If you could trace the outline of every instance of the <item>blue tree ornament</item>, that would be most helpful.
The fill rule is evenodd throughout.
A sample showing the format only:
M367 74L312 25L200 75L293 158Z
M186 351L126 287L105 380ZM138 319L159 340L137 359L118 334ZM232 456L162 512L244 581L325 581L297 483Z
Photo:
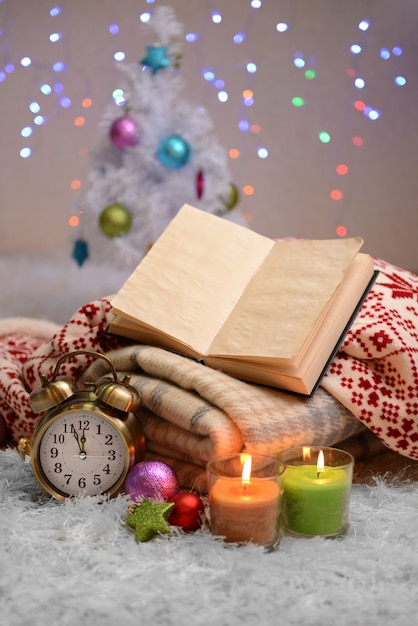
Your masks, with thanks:
M162 140L157 151L156 156L160 163L167 168L174 169L178 169L186 165L189 159L191 150L189 145L182 137L177 134L172 134Z
M72 253L72 257L77 263L81 267L89 256L88 246L87 242L81 239L79 239L74 242L73 252Z
M147 67L150 67L153 74L157 73L160 69L166 68L171 66L171 62L169 58L167 58L167 48L159 45L152 46L146 46L146 55L141 61L142 64Z

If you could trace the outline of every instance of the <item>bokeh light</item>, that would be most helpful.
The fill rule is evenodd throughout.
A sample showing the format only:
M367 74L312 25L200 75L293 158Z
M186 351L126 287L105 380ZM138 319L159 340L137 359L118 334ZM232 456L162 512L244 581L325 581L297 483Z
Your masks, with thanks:
M298 107L300 107L304 106L305 102L305 101L302 97L296 96L292 98L292 102L293 106Z
M347 235L347 229L346 227L342 225L338 225L336 229L336 233L339 237L343 237Z
M329 133L325 131L320 131L318 134L319 139L322 143L326 144L330 142L331 141L331 137Z
M348 173L349 169L347 165L342 163L337 166L336 169L337 174L341 175L345 175Z

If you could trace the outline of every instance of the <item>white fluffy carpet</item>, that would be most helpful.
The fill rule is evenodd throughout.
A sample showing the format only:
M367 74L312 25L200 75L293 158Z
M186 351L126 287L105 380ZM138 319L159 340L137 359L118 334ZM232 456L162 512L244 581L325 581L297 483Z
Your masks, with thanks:
M265 554L259 546L228 546L213 537L207 529L187 534L174 528L170 534L159 536L146 543L136 543L133 533L125 524L127 505L125 495L104 503L97 498L61 503L49 499L39 493L30 467L15 450L0 451L0 573L1 623L8 626L38 625L163 626L190 624L197 626L280 625L299 626L370 626L377 625L410 626L416 622L418 611L418 483L394 482L389 484L377 478L372 485L354 485L351 502L351 523L348 535L342 540L284 538L277 552Z

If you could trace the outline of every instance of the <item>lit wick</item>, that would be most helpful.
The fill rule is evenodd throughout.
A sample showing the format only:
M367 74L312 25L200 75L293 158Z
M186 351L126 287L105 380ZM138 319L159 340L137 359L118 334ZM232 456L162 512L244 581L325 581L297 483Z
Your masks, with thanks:
M323 473L324 471L324 454L322 450L321 450L318 455L317 464L317 478L319 478L322 471Z
M250 483L251 469L252 463L252 459L251 455L247 455L245 459L243 466L242 473L242 494L244 498L246 495L247 488Z

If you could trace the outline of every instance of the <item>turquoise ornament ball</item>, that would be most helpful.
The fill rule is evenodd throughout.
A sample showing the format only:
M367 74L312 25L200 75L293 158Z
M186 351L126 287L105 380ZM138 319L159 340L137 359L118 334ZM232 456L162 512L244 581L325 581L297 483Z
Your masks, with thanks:
M189 145L182 137L177 134L172 134L163 139L160 144L156 155L157 158L164 167L172 169L178 169L186 165L190 157L191 150Z

